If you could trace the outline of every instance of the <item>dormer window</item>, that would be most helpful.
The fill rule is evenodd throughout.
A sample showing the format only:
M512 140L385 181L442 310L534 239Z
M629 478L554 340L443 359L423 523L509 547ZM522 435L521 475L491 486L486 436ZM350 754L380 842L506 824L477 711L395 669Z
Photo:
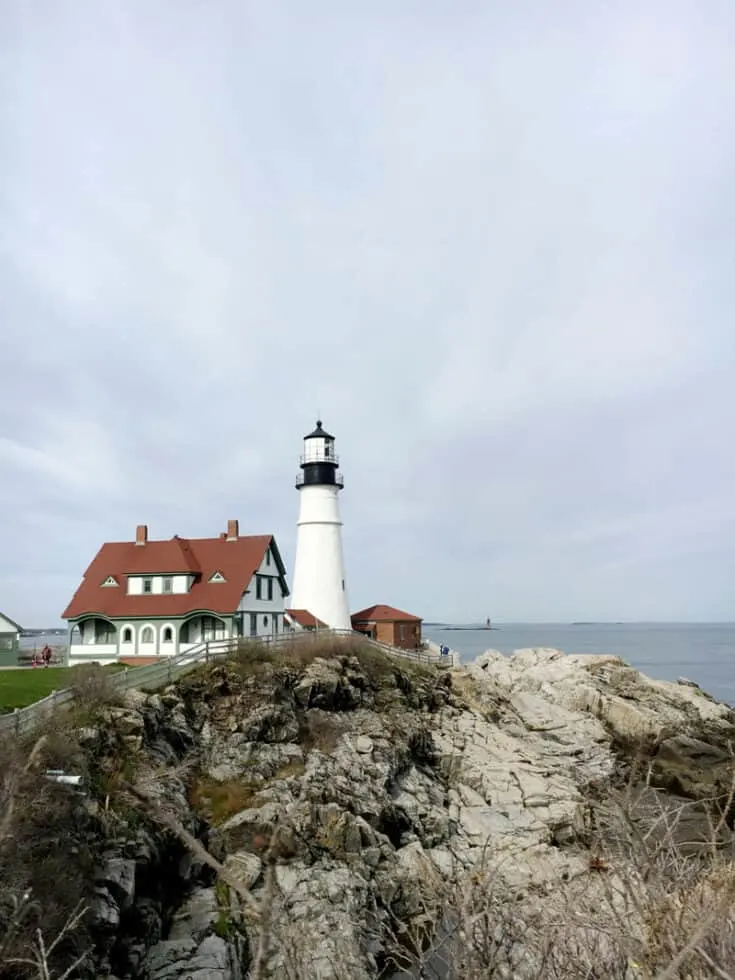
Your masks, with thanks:
M118 585L117 580L113 576L109 576L103 581L102 586L105 587L113 587Z
M222 583L226 581L225 577L219 571L215 571L210 577L208 581L211 583Z
M143 579L142 585L144 594L151 594L153 590L153 582L152 578L148 577Z
M162 590L164 594L169 594L173 592L173 579L170 575L162 578Z

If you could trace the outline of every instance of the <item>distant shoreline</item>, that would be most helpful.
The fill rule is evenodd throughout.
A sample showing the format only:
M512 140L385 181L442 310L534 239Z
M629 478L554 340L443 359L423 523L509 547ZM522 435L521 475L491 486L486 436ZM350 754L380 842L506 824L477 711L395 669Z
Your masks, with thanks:
M433 626L432 628L438 631L469 631L473 632L486 631L497 631L501 629L500 627L486 626Z

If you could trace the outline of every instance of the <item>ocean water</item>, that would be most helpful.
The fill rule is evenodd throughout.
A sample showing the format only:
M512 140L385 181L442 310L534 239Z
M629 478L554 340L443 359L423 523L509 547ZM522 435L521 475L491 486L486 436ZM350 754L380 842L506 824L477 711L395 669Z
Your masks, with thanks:
M435 626L424 626L424 635L439 644L443 643L460 654L462 662L467 662L489 648L508 655L517 649L533 647L552 647L568 653L598 653L618 655L632 666L657 679L670 680L685 677L696 682L706 691L723 701L735 705L735 623L689 624L663 623L609 624L524 624L496 623L492 630L443 628Z

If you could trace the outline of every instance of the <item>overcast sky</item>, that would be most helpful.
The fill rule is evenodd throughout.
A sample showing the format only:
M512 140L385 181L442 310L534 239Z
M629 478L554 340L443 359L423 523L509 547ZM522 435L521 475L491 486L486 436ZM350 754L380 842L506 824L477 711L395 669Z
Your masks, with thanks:
M344 536L351 606L388 602L430 619L550 621L614 619L732 620L735 571L735 327L735 57L735 6L729 1L373 0L369 3L224 0L5 0L0 9L0 609L27 626L55 623L102 541L132 539L136 523L148 523L153 537L217 535L236 516L247 533L274 533L292 571L298 500L293 484L303 437L320 413L342 456Z

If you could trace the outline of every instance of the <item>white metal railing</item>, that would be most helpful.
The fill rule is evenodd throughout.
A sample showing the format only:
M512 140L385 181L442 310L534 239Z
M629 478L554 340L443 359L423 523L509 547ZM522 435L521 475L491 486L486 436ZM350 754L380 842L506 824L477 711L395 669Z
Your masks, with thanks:
M317 464L324 463L339 465L339 456L331 452L328 454L322 450L300 455L299 460L299 465Z
M120 692L131 689L154 690L171 683L202 663L225 658L241 646L250 642L256 644L263 643L273 646L287 645L300 640L313 639L323 634L357 639L393 657L446 668L453 666L453 659L433 652L428 646L419 650L406 650L383 643L358 631L325 629L317 631L296 631L265 637L238 637L201 643L169 658L144 666L125 669L109 676L110 687ZM30 730L58 706L74 699L74 690L70 688L54 692L28 706L0 716L0 732L13 732L18 735Z

